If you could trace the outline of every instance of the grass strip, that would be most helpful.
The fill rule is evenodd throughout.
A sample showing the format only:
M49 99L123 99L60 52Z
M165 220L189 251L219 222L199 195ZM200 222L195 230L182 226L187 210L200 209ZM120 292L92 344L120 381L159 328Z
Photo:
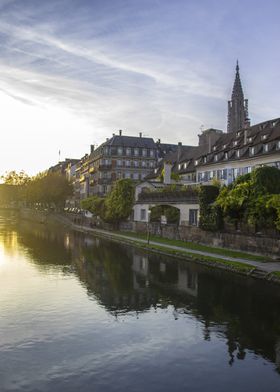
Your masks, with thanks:
M150 241L161 243L172 246L177 246L188 249L192 250L196 250L204 252L217 254L234 258L240 258L242 259L263 262L274 261L268 257L264 256L255 255L243 252L236 251L228 249L212 247L191 242L184 241L180 240L172 240L152 235L150 237ZM143 233L125 232L117 232L117 231L113 233L124 235L134 238L146 239L147 235Z

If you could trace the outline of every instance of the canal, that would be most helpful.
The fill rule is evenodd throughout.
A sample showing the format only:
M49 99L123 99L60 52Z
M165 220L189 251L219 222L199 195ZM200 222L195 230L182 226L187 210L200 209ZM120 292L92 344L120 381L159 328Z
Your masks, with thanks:
M109 392L160 391L228 391L280 391L280 287L271 284L159 255L153 254L128 246L74 232L68 229L18 221L11 212L0 215L0 391L52 392L77 391Z

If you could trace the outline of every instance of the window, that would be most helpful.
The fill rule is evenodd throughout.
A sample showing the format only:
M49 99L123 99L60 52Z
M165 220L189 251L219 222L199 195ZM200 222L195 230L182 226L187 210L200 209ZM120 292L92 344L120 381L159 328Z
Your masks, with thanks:
M251 147L250 150L250 155L254 155L255 153L255 147Z
M216 153L214 156L214 160L215 162L218 161L218 155Z
M224 156L227 161L228 158L228 151L227 153L226 151Z
M262 135L261 140L266 140L268 137L267 133L266 135Z
M184 169L188 168L187 167L187 163L184 163Z
M146 167L146 161L142 161L142 167Z
M127 156L131 155L131 148L129 147L127 148L126 149L126 155L129 155Z
M138 161L137 160L133 161L134 163L134 167L138 167L139 165Z
M139 155L139 149L138 148L134 148L134 155L137 156Z
M234 141L233 145L236 146L237 146L238 142L239 141Z
M240 156L240 150L237 150L236 153L236 157L239 158Z
M145 209L141 209L140 212L140 218L142 221L146 220L146 210Z
M120 167L122 166L122 160L117 160L117 166Z
M181 164L178 164L178 170L181 170Z
M142 151L142 156L146 156L145 157L147 156L147 151L148 150L144 149Z
M150 157L154 157L154 150L150 150Z
M198 210L196 209L190 209L189 212L189 225L197 226L198 220Z
M207 163L207 157L205 157L207 156L203 157L203 162L206 163Z
M227 144L224 144L223 147L224 150L227 146Z
M263 147L263 151L266 152L268 152L269 148L268 144L265 144Z
M196 165L194 166L198 165L199 161L200 160L195 160L194 164Z
M153 168L154 166L154 162L152 161L150 161L150 167Z
M216 151L217 147L218 146L214 146L213 149L213 151Z
M280 141L278 141L277 144L277 148L280 149Z
M122 155L123 153L123 148L122 147L118 147L117 149L117 153L118 155Z
M248 140L249 143L251 143L253 139L252 137L249 137Z

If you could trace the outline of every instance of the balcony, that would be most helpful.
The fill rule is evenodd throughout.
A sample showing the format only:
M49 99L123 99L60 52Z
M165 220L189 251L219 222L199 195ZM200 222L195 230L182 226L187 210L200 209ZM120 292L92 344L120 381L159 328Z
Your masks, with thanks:
M112 181L111 178L102 178L98 179L98 184L101 185L106 185L111 184Z
M111 170L112 168L112 164L100 164L98 168L100 170Z

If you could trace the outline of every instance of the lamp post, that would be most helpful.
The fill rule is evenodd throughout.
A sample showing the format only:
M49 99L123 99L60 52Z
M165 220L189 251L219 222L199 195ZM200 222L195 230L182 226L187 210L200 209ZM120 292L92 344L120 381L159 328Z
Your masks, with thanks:
M149 246L150 238L150 222L151 210L148 210L147 221L147 243Z

